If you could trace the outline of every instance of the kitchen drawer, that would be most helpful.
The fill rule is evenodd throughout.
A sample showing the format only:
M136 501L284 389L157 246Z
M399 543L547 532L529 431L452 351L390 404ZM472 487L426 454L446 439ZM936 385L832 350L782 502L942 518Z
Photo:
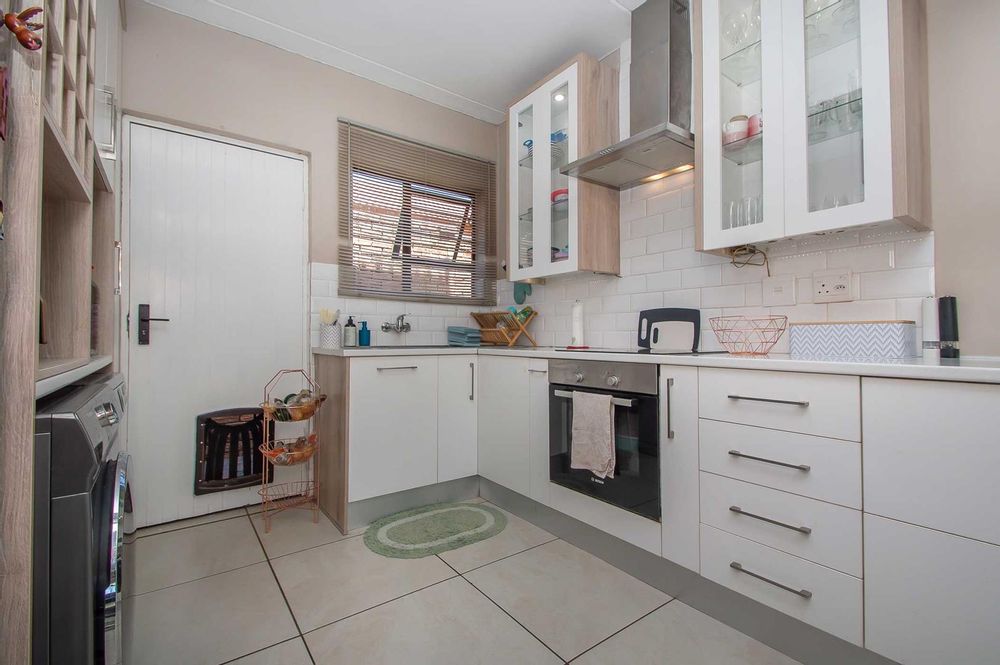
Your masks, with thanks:
M862 581L857 578L808 561L703 524L701 528L701 574L707 578L827 632L860 646L863 638ZM734 569L734 565L742 566L742 570ZM752 575L757 575L771 581L766 581Z
M858 443L702 419L700 423L700 467L705 471L857 509L862 507L861 477L861 447Z
M864 406L865 450L864 475L865 511L887 517L1000 545L1000 485L997 481L1000 454L1000 386L977 384L885 379L864 379Z
M699 415L704 418L860 442L860 378L850 376L826 375L785 372L701 368Z
M701 521L712 526L857 577L862 576L862 515L860 511L707 473L701 472Z

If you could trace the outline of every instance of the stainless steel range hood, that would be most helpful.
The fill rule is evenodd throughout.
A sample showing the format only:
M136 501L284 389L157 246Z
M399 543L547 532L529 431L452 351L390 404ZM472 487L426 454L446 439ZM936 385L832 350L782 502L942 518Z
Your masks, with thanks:
M632 13L631 30L630 99L630 138L571 163L561 169L562 173L618 189L624 189L689 170L694 166L694 136L691 131L692 97L692 61L690 0L647 0Z

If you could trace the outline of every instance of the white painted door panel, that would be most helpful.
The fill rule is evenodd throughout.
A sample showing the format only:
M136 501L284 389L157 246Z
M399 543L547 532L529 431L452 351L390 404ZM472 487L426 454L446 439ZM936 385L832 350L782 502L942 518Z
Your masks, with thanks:
M437 482L444 482L477 474L478 463L477 426L478 395L477 356L439 356L438 361L438 461Z
M302 366L306 360L305 291L306 235L306 169L303 160L153 123L127 122L127 167L123 196L127 228L130 334L127 340L129 394L128 443L133 459L133 491L137 526L154 524L258 502L256 487L197 496L192 492L195 463L195 419L198 414L226 408L258 405L264 385L277 369ZM151 316L171 319L150 324L150 345L137 345L138 304L149 303Z
M1000 547L866 514L864 519L865 539L865 586L866 648L908 665L938 665L942 663L985 664L997 662L1000 651L1000 633L997 629L997 599L1000 588Z
M1000 387L993 385L865 378L864 383L864 475L865 511L887 517L993 543L1000 544L1000 485L997 481L997 470L1000 466Z
M528 370L529 394L529 422L530 468L529 489L531 498L545 505L549 505L550 480L549 413L549 388L547 371L548 365L547 360L537 359L530 359Z
M692 367L660 366L660 435L662 556L696 572L700 571L699 520L698 368Z
M478 456L479 475L507 488L525 495L530 495L529 398L528 359L496 356L480 356L480 384Z
M352 502L436 483L437 473L438 358L426 356L351 358L350 363L349 436L349 480L348 501Z

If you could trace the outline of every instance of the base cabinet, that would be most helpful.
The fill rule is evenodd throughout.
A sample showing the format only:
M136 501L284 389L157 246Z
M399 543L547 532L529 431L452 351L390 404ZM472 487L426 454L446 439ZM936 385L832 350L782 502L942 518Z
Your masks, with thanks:
M865 647L906 665L938 665L942 663L984 664L997 662L1000 651L1000 633L997 629L997 599L1000 594L1000 547L868 514L864 518L865 540Z
M438 358L438 414L437 483L477 475L478 461L477 430L478 410L478 380L477 373L478 357L471 356L442 356Z
M528 412L529 430L528 434L529 446L529 490L530 498L545 505L550 505L550 488L549 403L548 364L546 360L530 359L528 370L528 384L529 404Z
M482 355L479 359L481 394L478 424L478 470L480 475L502 486L527 496L530 492L529 429L529 396L528 359Z

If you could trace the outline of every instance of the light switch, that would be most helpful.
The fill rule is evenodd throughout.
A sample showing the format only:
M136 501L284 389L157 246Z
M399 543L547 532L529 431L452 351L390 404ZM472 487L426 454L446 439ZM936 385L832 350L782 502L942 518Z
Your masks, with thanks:
M762 286L763 290L762 301L763 306L790 306L795 304L796 301L795 294L796 283L794 275L784 275L764 278L762 281Z

